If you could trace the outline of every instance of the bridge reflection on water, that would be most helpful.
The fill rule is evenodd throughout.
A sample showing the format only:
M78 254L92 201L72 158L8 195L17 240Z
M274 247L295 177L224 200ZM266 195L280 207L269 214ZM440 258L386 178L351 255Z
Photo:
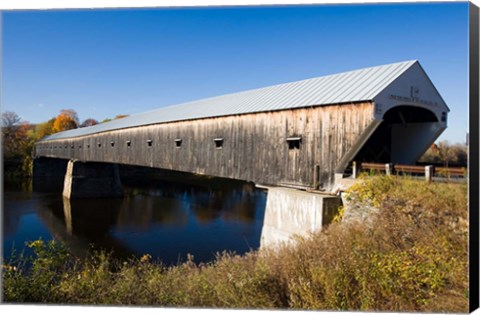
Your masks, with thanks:
M84 256L91 248L112 251L115 256L122 257L140 256L147 253L156 259L160 259L167 264L173 264L186 259L187 253L193 254L196 262L203 262L211 260L216 252L227 250L236 252L240 254L259 247L266 200L266 193L249 183L222 179L201 177L189 174L164 172L147 168L122 168L122 183L125 194L123 198L111 199L85 199L71 200L63 198L61 194L61 180L35 185L35 190L28 192L17 187L6 192L4 210L4 255L8 256L13 242L17 248L21 248L24 242L38 237L59 239L66 243L72 252L78 256ZM36 237L31 230L47 230ZM36 220L25 220L25 215L34 216ZM25 213L22 204L31 209ZM25 224L35 225L28 228Z

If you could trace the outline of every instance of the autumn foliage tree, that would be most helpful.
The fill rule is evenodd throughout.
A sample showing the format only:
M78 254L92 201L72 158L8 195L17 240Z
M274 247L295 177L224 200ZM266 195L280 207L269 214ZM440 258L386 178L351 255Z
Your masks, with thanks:
M92 126L98 124L98 121L92 118L89 118L82 122L83 123L79 126L81 127L85 127Z
M31 175L32 171L34 146L35 142L51 134L80 127L94 126L100 122L92 118L88 118L80 124L77 112L72 109L62 109L58 115L45 122L34 125L22 120L15 112L7 111L2 113L1 128L2 126L2 144L4 163L4 172L10 177L22 177ZM120 119L129 115L118 115L113 119Z
M42 139L42 138L51 134L54 133L53 129L53 125L56 119L55 117L46 122L38 124L36 127L36 138L38 139Z
M78 115L76 111L72 109L63 109L60 111L60 115L62 114L67 116L71 118L75 123L77 126L77 128L79 124L79 120Z
M70 109L66 110L64 108L56 118L53 124L52 130L55 132L59 132L72 129L78 128L79 123L78 121L78 117L77 113L73 110Z
M109 118L106 118L101 121L101 123L103 123L118 119L120 119L130 116L128 115L123 114L120 114L116 115L113 119Z

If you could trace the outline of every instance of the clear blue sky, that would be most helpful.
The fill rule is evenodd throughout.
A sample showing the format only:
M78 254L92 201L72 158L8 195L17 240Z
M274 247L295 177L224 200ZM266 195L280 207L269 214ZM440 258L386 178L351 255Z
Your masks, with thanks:
M449 127L440 138L455 142L464 142L468 124L468 2L463 3L409 4L329 5L277 7L146 9L134 9L30 11L4 11L2 17L3 88L2 95L3 110L14 111L27 121L37 124L55 116L65 107L77 110L81 121L90 117L99 120L119 114L133 114L176 103L366 67L414 59L418 59L450 108Z

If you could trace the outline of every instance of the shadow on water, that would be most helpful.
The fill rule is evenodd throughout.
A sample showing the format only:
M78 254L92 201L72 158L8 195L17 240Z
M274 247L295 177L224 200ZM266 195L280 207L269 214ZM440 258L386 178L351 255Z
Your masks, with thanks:
M64 177L62 176L54 176L42 177L38 176L40 177L34 177L30 182L34 191L37 192L51 193L62 192L63 188L64 181Z
M121 176L125 197L116 199L88 199L68 200L61 196L62 187L58 182L42 183L37 182L33 184L33 191L26 192L21 187L12 187L10 195L6 195L5 215L7 220L16 220L17 224L10 224L8 236L4 241L4 248L10 248L12 241L21 244L26 230L33 230L25 226L27 220L20 207L28 203L29 215L34 215L38 222L30 218L30 225L36 224L41 225L48 235L42 239L54 238L62 240L76 256L85 256L91 248L111 251L114 256L123 258L147 254L168 264L174 264L185 260L188 253L193 254L196 262L205 262L213 259L215 253L227 250L241 254L259 247L266 199L266 194L249 183L174 172L168 172L145 168L121 167Z

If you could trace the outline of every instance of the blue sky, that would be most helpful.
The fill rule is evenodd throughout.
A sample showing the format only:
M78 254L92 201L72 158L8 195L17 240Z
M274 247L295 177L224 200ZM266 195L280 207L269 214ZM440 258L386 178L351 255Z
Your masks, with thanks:
M156 9L61 10L45 11L4 11L2 15L2 90L2 109L14 111L24 119L34 123L42 122L57 115L63 107L77 110L81 121L90 117L100 120L120 114L132 114L191 100L367 67L414 59L418 59L450 108L449 127L439 139L464 143L468 124L468 2L461 3L409 4L393 4L289 6Z

